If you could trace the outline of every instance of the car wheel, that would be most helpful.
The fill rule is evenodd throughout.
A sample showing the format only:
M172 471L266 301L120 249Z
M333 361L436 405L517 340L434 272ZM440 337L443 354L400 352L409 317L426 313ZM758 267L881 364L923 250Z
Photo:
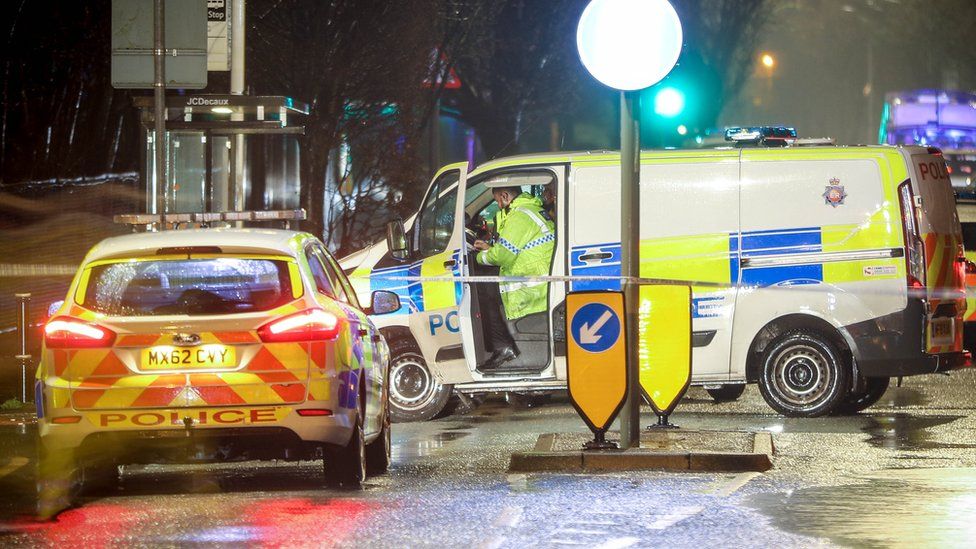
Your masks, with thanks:
M732 402L737 400L743 393L745 389L745 384L725 384L715 388L706 389L706 391L716 403Z
M855 414L862 411L878 402L888 389L890 382L890 378L886 377L873 377L869 378L865 378L863 386L860 390L856 389L852 390L835 409L834 413L840 415Z
M422 355L412 342L401 339L394 340L390 346L392 355L389 380L392 422L426 421L433 418L444 409L450 398L453 386L439 384L431 373Z
M850 369L845 358L834 343L826 336L819 332L804 330L794 330L782 334L770 343L763 357L759 386L762 396L773 409L787 417L816 417L831 413L842 401L850 388Z
M366 446L366 468L367 474L371 475L385 473L388 469L391 462L391 452L392 448L391 433L391 421L389 405L387 404L383 418L382 423L381 431L378 437L371 443Z
M366 478L366 447L364 441L364 432L362 420L362 414L357 414L352 435L348 443L344 446L335 448L326 456L324 465L325 469L326 481L331 484L349 487L359 487Z

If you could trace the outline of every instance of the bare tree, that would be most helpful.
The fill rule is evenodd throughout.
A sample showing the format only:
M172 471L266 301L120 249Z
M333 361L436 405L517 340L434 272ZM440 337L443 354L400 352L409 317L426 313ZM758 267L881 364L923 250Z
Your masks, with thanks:
M258 93L285 93L310 103L310 113L305 122L302 164L302 203L309 213L309 229L321 234L326 227L324 213L333 196L326 184L330 155L343 141L359 144L386 137L385 146L373 149L374 156L361 155L356 161L357 172L352 174L362 186L356 188L353 198L363 198L361 205L349 200L345 205L365 208L378 187L401 184L415 174L389 173L388 166L404 167L403 155L413 154L413 148L394 147L395 135L414 140L423 126L423 114L432 99L422 84L429 74L430 53L439 43L436 0L333 0L329 2L306 2L299 0L252 0L249 6L251 37L248 41L252 84ZM369 215L368 210L356 214Z

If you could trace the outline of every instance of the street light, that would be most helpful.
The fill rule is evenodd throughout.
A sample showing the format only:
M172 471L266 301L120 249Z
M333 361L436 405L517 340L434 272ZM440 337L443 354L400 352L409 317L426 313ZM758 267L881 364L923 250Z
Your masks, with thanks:
M630 448L639 446L639 424L640 386L637 350L638 332L638 285L635 280L640 276L639 267L640 220L639 157L640 143L639 90L652 86L668 75L677 62L683 43L682 27L676 11L667 0L592 0L583 11L577 31L577 47L583 65L601 83L621 91L621 154L621 273L623 282L626 341L633 342L627 347L625 363L627 383L626 397L620 413L621 447Z
M772 55L768 53L764 53L761 57L761 61L764 66L770 71L774 68L775 64L775 59Z

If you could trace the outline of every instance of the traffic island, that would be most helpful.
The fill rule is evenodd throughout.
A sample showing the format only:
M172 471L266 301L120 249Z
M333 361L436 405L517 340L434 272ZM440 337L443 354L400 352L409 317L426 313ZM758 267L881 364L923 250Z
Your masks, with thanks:
M755 432L675 429L641 431L640 447L635 449L583 450L583 444L591 439L587 433L551 433L540 435L532 451L512 453L509 469L512 473L547 472L564 473L638 471L648 470L714 472L763 472L771 469L774 447L771 433L764 431ZM619 433L607 432L609 440L619 440Z

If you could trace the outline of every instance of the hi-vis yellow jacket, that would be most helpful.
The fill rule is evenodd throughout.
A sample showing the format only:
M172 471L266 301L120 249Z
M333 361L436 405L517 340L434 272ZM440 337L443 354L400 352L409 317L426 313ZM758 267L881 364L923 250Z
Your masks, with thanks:
M499 231L499 242L488 250L480 252L477 257L478 263L499 266L501 276L543 276L548 274L554 250L555 239L554 224L544 215L541 200L527 193L523 193L512 201ZM511 320L547 310L548 284L541 282L501 282L499 286L507 318Z

